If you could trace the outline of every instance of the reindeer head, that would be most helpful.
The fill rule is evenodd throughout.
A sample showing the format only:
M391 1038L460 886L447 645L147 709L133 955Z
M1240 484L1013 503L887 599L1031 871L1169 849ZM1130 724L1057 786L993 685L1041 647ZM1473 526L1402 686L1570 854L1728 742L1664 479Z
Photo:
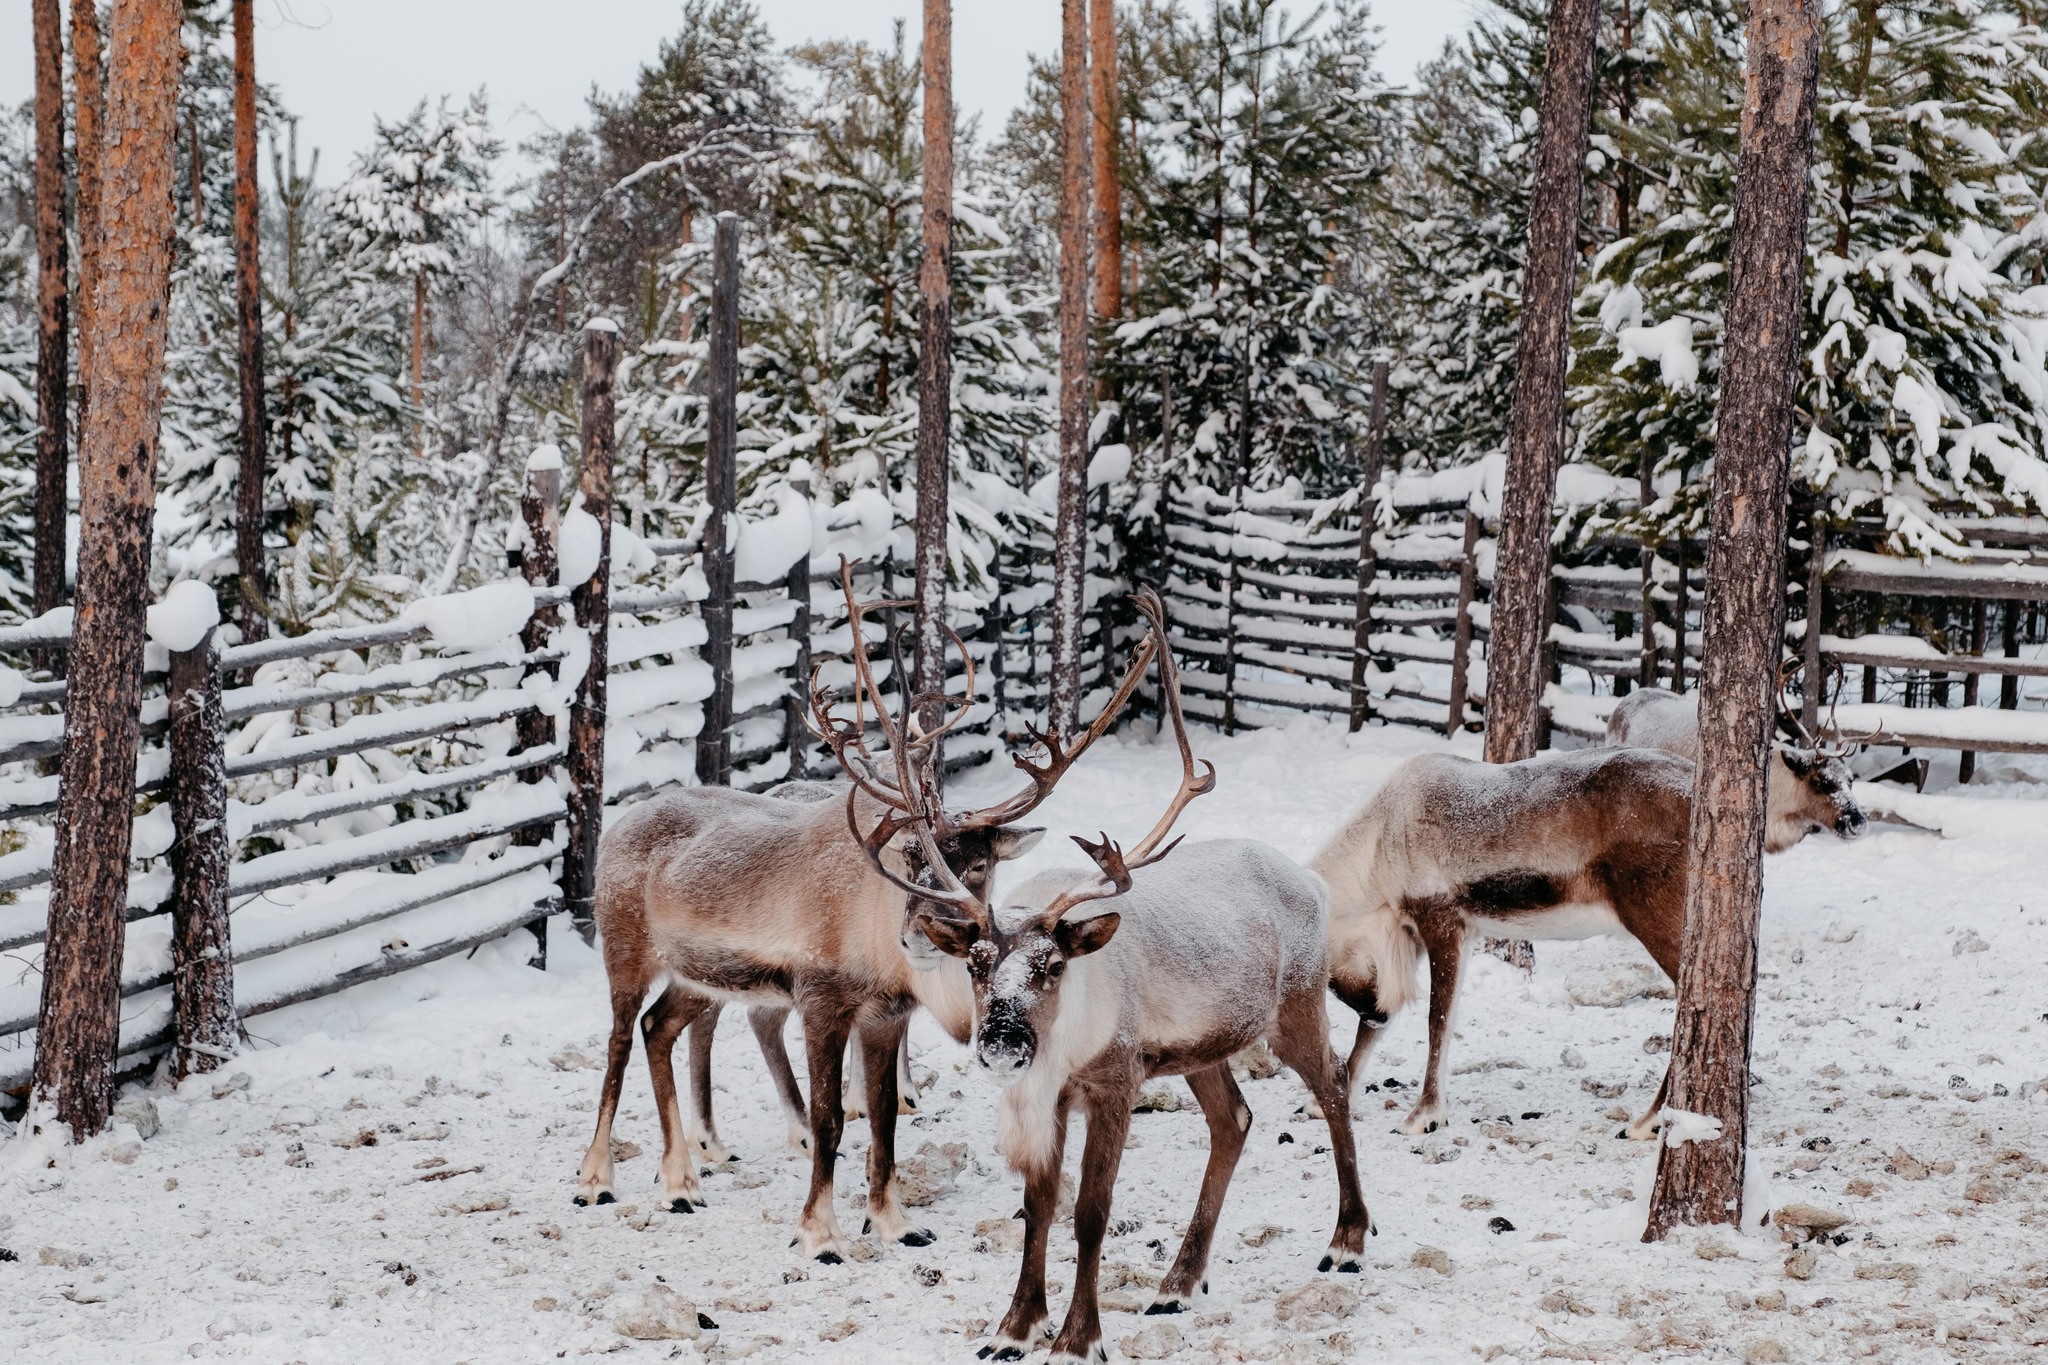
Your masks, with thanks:
M946 812L936 797L936 738L965 714L961 705L947 722L927 731L916 724L913 709L939 698L907 702L901 722L882 719L883 732L895 757L895 780L885 779L862 741L861 694L876 696L859 623L864 608L852 600L850 574L843 572L854 629L855 717L839 721L815 688L812 706L820 729L856 783L891 811L871 830L854 829L878 872L910 894L904 941L922 938L941 954L965 960L974 986L977 1057L1001 1085L1015 1082L1030 1069L1041 1036L1057 1015L1068 963L1108 945L1121 920L1113 911L1069 923L1066 913L1088 902L1118 896L1130 887L1132 871L1159 861L1179 842L1165 839L1188 802L1214 788L1214 768L1204 760L1198 775L1186 734L1176 674L1166 641L1163 606L1149 589L1135 597L1148 629L1113 697L1076 745L1066 746L1057 734L1035 733L1034 746L1013 760L1029 781L1027 787L995 807L964 813ZM972 850L975 836L993 834L991 861L1007 846L1019 854L1041 833L1011 825L1044 801L1073 762L1115 722L1154 657L1160 661L1162 697L1179 744L1185 774L1165 814L1128 857L1108 836L1074 840L1096 864L1097 876L1064 876L1042 904L994 912L985 886L969 885L946 846ZM883 851L907 834L914 875L906 878L892 868ZM969 658L967 696L972 697L973 665ZM856 821L854 803L848 799L849 822Z
M1859 838L1867 829L1868 819L1853 795L1853 778L1846 761L1861 740L1842 738L1834 721L1832 704L1826 730L1832 737L1824 742L1812 733L1784 697L1781 678L1777 723L1783 737L1776 745L1769 773L1768 804L1771 814L1765 845L1773 854L1791 847L1810 834L1828 830L1845 839Z

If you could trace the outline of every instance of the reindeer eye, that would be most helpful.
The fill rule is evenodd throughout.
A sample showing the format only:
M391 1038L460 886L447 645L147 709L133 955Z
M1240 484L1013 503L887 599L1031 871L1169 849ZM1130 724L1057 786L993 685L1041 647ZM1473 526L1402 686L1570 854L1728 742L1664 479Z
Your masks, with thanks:
M1051 979L1057 979L1063 975L1066 968L1066 961L1061 958L1054 958L1047 965L1045 969L1046 976Z

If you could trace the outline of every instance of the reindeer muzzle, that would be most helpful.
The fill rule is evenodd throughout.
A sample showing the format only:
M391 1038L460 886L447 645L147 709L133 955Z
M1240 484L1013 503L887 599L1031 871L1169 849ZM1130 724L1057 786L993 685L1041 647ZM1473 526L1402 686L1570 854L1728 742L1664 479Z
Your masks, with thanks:
M1867 832L1869 823L1868 818L1859 806L1851 805L1839 814L1834 827L1837 836L1846 840L1858 839Z

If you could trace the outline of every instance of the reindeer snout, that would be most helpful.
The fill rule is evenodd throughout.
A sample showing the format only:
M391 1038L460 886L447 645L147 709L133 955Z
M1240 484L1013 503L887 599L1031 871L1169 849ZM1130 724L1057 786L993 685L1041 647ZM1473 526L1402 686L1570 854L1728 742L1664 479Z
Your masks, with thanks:
M1009 1049L993 1049L985 1045L977 1050L977 1060L982 1068L999 1087L1006 1088L1021 1080L1030 1067L1031 1061L1030 1055Z
M1030 1068L1035 1056L1036 1037L1027 1024L1005 1011L999 1014L995 1012L985 1019L977 1037L975 1050L977 1062L998 1086L1006 1087L1019 1081Z
M1839 815L1834 831L1843 839L1853 839L1861 837L1868 829L1868 820L1864 812L1858 807L1852 806Z

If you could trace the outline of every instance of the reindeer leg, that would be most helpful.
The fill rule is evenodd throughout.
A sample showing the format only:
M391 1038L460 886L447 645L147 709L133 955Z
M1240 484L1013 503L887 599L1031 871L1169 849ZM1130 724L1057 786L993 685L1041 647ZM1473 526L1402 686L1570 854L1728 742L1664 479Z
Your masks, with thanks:
M895 1058L898 1114L913 1115L919 1112L919 1091L911 1070L907 1025L903 1037L899 1042Z
M716 1132L712 1103L711 1061L716 1029L723 1007L722 1001L707 1001L703 1011L689 1026L689 1057L692 1103L685 1134L686 1143L706 1161L716 1164L733 1159Z
M1202 1108L1210 1131L1210 1152L1195 1210L1173 1265L1162 1280L1153 1303L1145 1310L1148 1315L1182 1312L1189 1308L1197 1292L1208 1292L1204 1276L1224 1198L1245 1144L1252 1115L1226 1063L1188 1074L1185 1079ZM1091 1132L1095 1122L1091 1111Z
M610 1149L612 1128L632 1047L633 1024L647 985L643 979L630 988L614 983L612 990L613 1025L609 1039L606 1071L602 1086L595 1134L582 1163L574 1203L579 1206L616 1202L612 1189L614 1164Z
M1668 1064L1666 1071L1658 1089L1647 1110L1623 1129L1620 1135L1633 1140L1642 1141L1654 1139L1663 1124L1662 1113L1667 1101L1671 1077L1670 1068Z
M681 1033L703 1014L710 1001L680 986L671 983L641 1020L649 1068L665 1147L660 1170L664 1198L673 1212L688 1213L703 1203L694 1144L687 1138L680 1112L673 1063L673 1049Z
M853 1008L838 999L813 1000L804 1004L804 1029L810 1076L810 1115L812 1134L812 1180L801 1218L799 1238L805 1254L827 1264L840 1264L850 1252L834 1213L834 1167L843 1130L842 1093L844 1054L853 1019Z
M1412 1136L1432 1132L1445 1123L1442 1078L1446 1067L1451 1015L1461 969L1464 946L1462 925L1456 914L1421 917L1423 942L1429 959L1430 985L1427 1068L1420 1097L1401 1125L1401 1131ZM1449 926L1440 922L1449 918Z
M1046 1257L1050 1228L1056 1214L1069 1104L1063 1095L1056 1108L1050 1148L1041 1165L1025 1171L1024 1212L1026 1226L1019 1275L1010 1305L991 1342L978 1351L979 1358L1003 1361L1018 1361L1034 1349L1033 1337L1049 1334L1046 1288Z
M1064 1362L1107 1362L1107 1352L1103 1344L1099 1314L1098 1283L1102 1244L1108 1225L1115 1183L1137 1090L1135 1085L1109 1095L1090 1095L1086 1138L1074 1218L1077 1253L1074 1287L1065 1321L1053 1343L1048 1365L1060 1365ZM1206 1203L1208 1182L1205 1178L1204 1199Z
M862 1059L859 1049L849 1044L846 1050L844 1075L845 1087L842 1099L843 1120L850 1123L862 1118L866 1115L862 1105L867 1088L866 1078L862 1066Z
M784 1040L785 1025L791 1010L781 1006L755 1006L748 1010L749 1022L775 1086L787 1121L789 1147L796 1151L810 1151L811 1141L806 1105L792 1068Z
M895 1128L898 1115L895 1058L908 1022L908 1013L876 1022L862 1029L859 1036L867 1088L866 1097L871 1127L868 1168L869 1212L862 1231L917 1248L931 1244L935 1234L912 1224L904 1214L895 1175Z
M1282 1062L1295 1070L1318 1100L1328 1122L1338 1182L1339 1202L1337 1229L1318 1270L1357 1273L1361 1268L1364 1237L1373 1229L1359 1182L1354 1136L1349 1115L1350 1080L1347 1068L1339 1066L1329 1047L1327 1013L1322 993L1300 993L1283 1001L1276 1031L1269 1039ZM1361 1043L1368 1049L1377 1030L1369 1030L1361 1020Z
M1344 1068L1347 1099L1355 1105L1365 1073L1365 1066L1385 1026L1383 1021L1380 1025L1371 1024L1366 1015L1360 1014L1356 1035Z

